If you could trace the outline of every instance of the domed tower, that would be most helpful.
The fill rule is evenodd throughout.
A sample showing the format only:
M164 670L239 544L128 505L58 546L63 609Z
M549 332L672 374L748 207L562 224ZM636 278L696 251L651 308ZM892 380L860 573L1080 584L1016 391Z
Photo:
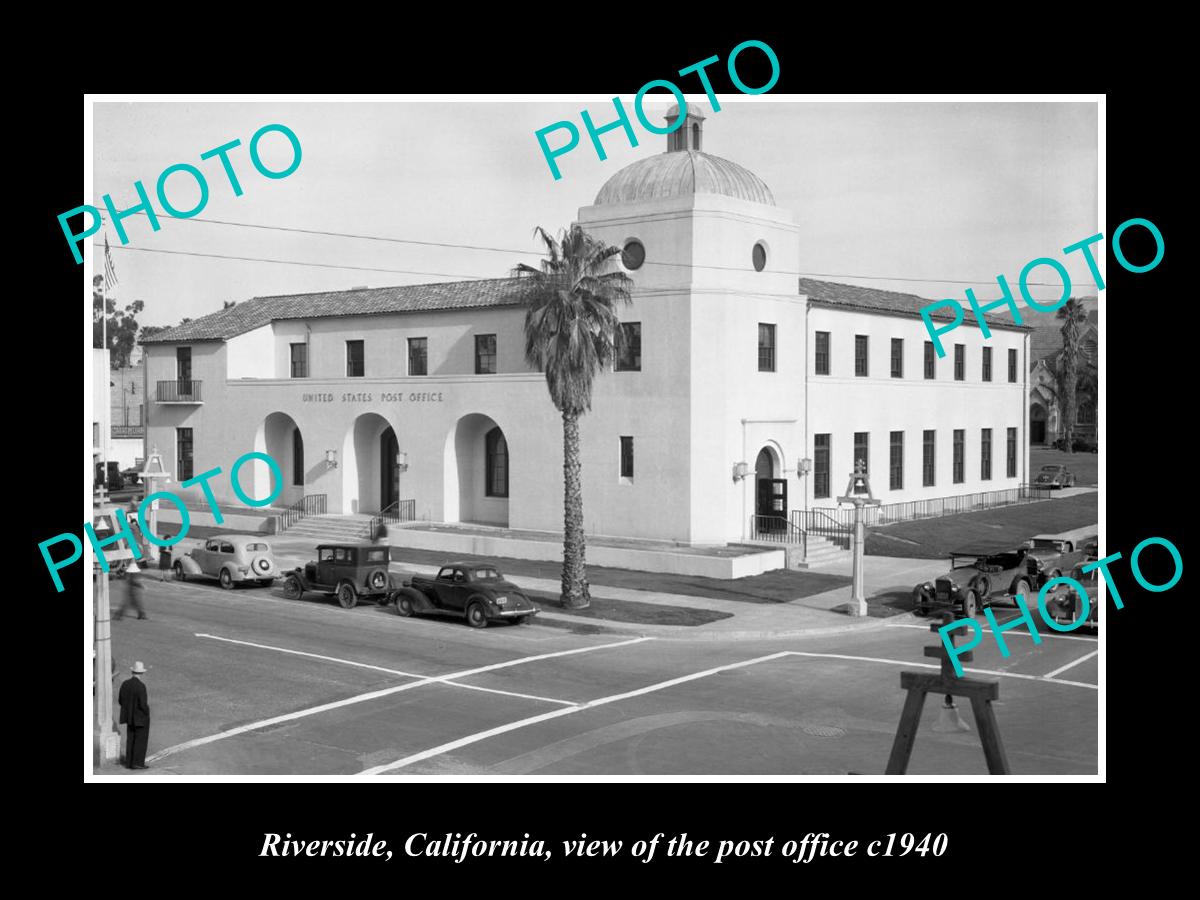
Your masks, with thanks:
M706 151L705 116L696 104L668 109L665 123L680 126L666 136L664 152L638 160L613 173L590 206L579 209L578 223L605 242L622 248L621 263L635 283L633 307L620 314L640 331L640 369L636 372L617 371L597 382L597 405L617 434L634 436L639 469L656 482L629 495L629 515L619 523L601 523L607 534L638 534L641 523L654 522L657 537L670 536L693 543L721 543L742 538L756 509L758 482L792 479L803 444L799 432L805 375L805 306L798 295L799 247L794 216L777 206L769 186L746 167ZM738 462L747 462L751 475L735 481L730 474Z

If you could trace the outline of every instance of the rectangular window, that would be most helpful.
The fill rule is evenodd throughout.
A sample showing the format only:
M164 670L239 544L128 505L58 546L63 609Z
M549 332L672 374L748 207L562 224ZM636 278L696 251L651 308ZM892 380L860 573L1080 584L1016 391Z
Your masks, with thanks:
M620 436L620 477L625 478L633 478L634 474L634 440L632 436Z
M1016 477L1017 473L1017 428L1008 428L1006 438L1006 473L1007 477Z
M988 428L981 429L981 480L991 480L992 476L992 429Z
M178 471L177 480L181 482L191 479L193 475L193 428L176 428L177 438L176 454Z
M903 489L903 471L904 431L893 431L890 435L890 474L889 487L893 490Z
M290 343L290 372L292 378L304 378L308 377L307 357L307 351L308 347L307 343Z
M182 383L192 381L192 348L188 347L176 347L177 369L177 380ZM191 393L190 389L186 391L181 389L179 393Z
M813 472L814 478L814 499L830 498L830 468L831 434L814 434Z
M903 339L892 338L891 341L891 377L896 378L903 378Z
M953 432L953 456L952 479L953 483L963 483L965 479L965 430L956 428Z
M619 344L614 364L614 371L641 371L641 322L629 322L620 324Z
M924 344L924 378L930 380L935 379L935 374L936 358L934 346L932 342L926 341Z
M954 344L954 379L960 381L965 380L965 345L961 344Z
M365 373L364 352L364 340L347 340L346 345L346 377L363 377Z
M923 486L934 486L936 473L936 431L926 429L923 433Z
M865 432L856 432L854 435L854 469L857 473L858 467L858 462L862 462L862 472L869 475L869 433ZM865 488L855 484L854 493L865 493Z
M776 328L774 324L758 323L758 370L765 372L774 372L776 364Z
M496 352L497 343L495 334L475 335L475 374L496 374Z
M815 374L820 375L826 375L830 374L830 333L819 331L815 333Z
M855 335L855 375L864 377L869 375L868 356L868 336L864 335Z
M408 338L408 376L424 376L428 374L427 365L427 338L423 337Z
M1008 381L1011 383L1016 383L1018 379L1018 350L1014 349L1008 349Z
M508 454L506 440L500 427L493 427L485 436L485 495L491 497L508 497Z
M992 347L984 347L982 350L982 380L985 382L992 382Z

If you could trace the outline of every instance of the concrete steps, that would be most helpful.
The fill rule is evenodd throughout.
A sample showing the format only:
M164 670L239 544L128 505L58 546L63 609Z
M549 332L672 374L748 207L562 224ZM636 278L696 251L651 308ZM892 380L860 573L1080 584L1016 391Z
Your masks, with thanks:
M807 556L805 560L796 564L795 568L810 568L851 560L851 553L827 538L822 536L810 534L807 541Z
M289 537L310 537L322 542L341 543L361 542L369 539L369 528L370 516L360 515L337 516L331 515L306 517L282 532Z

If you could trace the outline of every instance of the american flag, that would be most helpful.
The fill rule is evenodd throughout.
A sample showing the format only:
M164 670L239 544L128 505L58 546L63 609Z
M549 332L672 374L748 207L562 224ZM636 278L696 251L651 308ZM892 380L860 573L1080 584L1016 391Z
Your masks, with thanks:
M106 291L110 290L118 281L112 259L107 238L105 234L104 250L105 260L104 287Z

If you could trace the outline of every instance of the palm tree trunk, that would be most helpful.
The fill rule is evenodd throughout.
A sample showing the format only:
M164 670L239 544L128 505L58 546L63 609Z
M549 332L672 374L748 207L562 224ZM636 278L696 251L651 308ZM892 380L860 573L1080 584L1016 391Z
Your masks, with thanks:
M1068 452L1072 452L1075 426L1077 414L1077 367L1073 358L1069 354L1065 362L1065 381L1064 388L1065 400L1063 414L1063 422L1065 431L1066 443L1064 449Z
M564 541L561 601L566 608L587 608L590 604L590 595L586 578L585 549L579 444L579 432L578 413L563 410L564 468Z

